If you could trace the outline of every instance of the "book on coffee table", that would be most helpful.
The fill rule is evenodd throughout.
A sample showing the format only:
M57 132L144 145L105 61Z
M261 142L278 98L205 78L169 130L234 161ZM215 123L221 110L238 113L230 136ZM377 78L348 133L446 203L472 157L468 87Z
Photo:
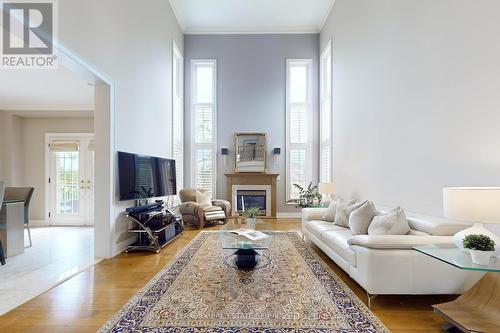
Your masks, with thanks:
M253 241L257 241L265 239L269 237L268 235L260 231L253 230L247 229L238 229L236 230L232 230L228 232L230 232L247 238Z

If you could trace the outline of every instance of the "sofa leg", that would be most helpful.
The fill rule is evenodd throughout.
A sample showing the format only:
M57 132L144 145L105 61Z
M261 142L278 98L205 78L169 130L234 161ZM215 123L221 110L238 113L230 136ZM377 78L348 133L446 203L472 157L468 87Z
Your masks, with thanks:
M368 302L368 308L371 309L371 304L372 300L376 298L379 295L375 294L371 294L367 292L366 291Z

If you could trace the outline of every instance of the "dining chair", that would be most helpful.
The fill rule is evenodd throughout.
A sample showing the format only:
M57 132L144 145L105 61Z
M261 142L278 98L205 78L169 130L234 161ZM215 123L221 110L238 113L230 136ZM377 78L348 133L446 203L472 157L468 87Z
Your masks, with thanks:
M5 187L5 183L2 181L0 181L0 212L1 212L3 204L4 193ZM6 264L4 250L3 252L3 247L0 239L0 261L1 265L5 265Z
M29 245L26 247L32 247L32 242L31 235L29 225L29 207L30 201L34 191L34 187L6 187L4 197L5 200L22 200L24 203L24 224L27 229L28 233L29 241Z

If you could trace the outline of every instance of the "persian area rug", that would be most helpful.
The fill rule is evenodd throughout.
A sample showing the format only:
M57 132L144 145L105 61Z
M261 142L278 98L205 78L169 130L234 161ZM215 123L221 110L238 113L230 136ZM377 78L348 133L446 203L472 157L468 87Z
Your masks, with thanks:
M265 232L271 236L268 249L263 254L255 269L248 271L238 270L234 262L233 250L223 250L220 232L201 232L168 266L161 271L107 323L101 328L100 332L144 333L149 332L161 333L172 332L266 332L270 333L301 332L336 332L340 333L357 332L390 332L381 322L312 250L301 239L296 232Z

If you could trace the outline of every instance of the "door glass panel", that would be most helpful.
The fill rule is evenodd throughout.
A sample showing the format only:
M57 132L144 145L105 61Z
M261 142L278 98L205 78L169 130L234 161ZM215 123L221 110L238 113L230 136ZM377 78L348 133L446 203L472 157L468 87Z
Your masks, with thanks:
M79 180L80 176L79 163L79 152L56 152L56 208L58 214L80 214L80 205Z

